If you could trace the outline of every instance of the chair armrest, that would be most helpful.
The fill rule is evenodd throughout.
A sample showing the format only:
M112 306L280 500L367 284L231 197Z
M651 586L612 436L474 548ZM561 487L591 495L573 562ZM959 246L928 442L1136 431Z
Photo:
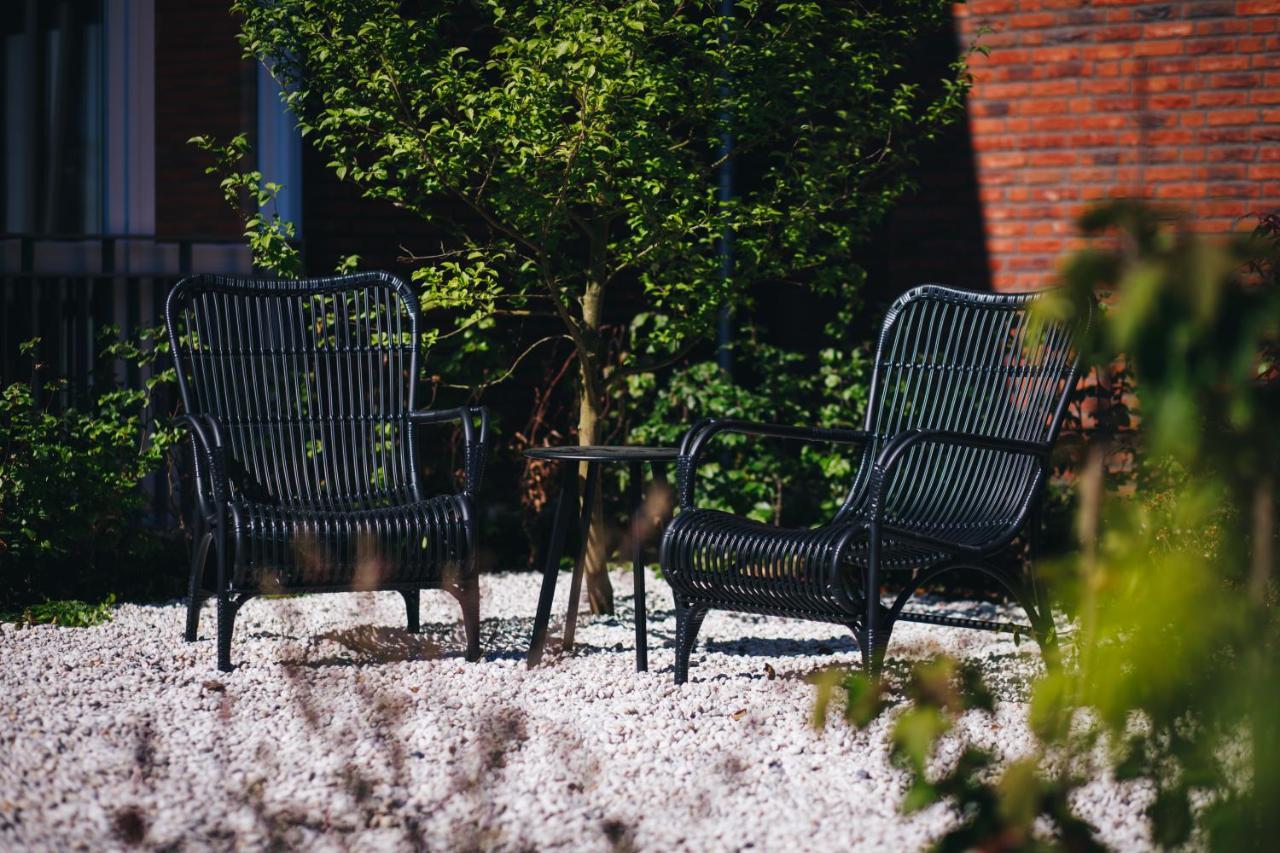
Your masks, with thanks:
M207 414L184 414L174 419L174 425L187 430L193 445L193 461L196 496L202 514L209 517L216 509L208 504L210 500L220 504L227 501L231 492L227 468L226 452L227 444L225 429L214 416Z
M473 496L478 491L483 475L490 439L490 419L486 407L476 406L447 409L415 411L408 414L410 424L419 425L458 422L462 426L464 445L464 493ZM478 431L474 420L478 415L479 425Z
M872 439L872 435L862 430L770 424L733 419L718 419L708 418L696 422L685 434L681 441L677 463L677 474L680 505L682 509L693 507L694 477L701 457L708 443L718 434L728 432L745 435L768 437L819 443L864 444Z

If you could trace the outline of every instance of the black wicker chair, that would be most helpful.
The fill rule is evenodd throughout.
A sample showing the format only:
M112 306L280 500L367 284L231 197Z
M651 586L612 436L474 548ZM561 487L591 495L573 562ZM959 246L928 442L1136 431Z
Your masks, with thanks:
M680 511L665 533L661 547L661 568L674 590L677 616L675 683L687 681L689 655L706 612L711 608L777 615L844 624L854 631L867 671L879 671L894 623L901 620L993 630L1026 631L1050 654L1057 648L1050 606L1029 572L994 564L1031 518L1048 472L1049 458L1076 375L1075 322L1030 319L1034 294L977 294L929 284L909 291L891 307L881 328L865 430L822 429L709 419L696 423L683 437L678 464ZM829 522L810 529L780 528L694 505L695 478L700 459L712 438L723 432L859 446L861 464L843 506ZM1028 614L1028 626L903 609L914 591L950 571L965 569L985 573L1003 585Z
M217 655L219 670L231 669L230 646L235 615L246 600L263 593L368 589L399 591L405 599L409 631L419 630L419 589L440 587L461 601L469 661L479 658L479 598L476 574L476 497L488 443L488 414L480 407L419 412L415 407L418 364L419 313L415 296L403 282L383 272L329 278L291 281L198 276L180 281L167 296L166 319L185 413L178 420L189 432L193 453L194 519L186 639L195 641L200 607L206 598L217 597ZM416 452L418 426L459 421L464 437L464 481L458 494L425 495ZM216 565L212 588L203 583L211 545Z

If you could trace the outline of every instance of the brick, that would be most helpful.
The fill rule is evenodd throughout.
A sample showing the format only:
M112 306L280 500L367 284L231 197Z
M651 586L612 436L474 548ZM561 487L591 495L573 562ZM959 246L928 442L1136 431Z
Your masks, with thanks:
M1077 161L1078 155L1073 151L1039 151L1029 155L1027 161L1030 166L1061 166L1072 165Z
M1192 104L1192 96L1188 94L1173 94L1169 95L1161 95L1153 96L1147 100L1147 106L1152 109L1169 110L1176 110L1189 108Z
M1127 127L1130 123L1128 116L1118 115L1096 115L1082 116L1078 119L1077 123L1080 128L1088 130L1117 129Z
M1126 94L1131 91L1132 81L1125 79L1085 79L1079 82L1079 89L1082 93L1091 94Z
M1230 18L1231 19L1198 21L1194 25L1194 34L1198 36L1211 35L1228 35L1244 33L1253 31L1249 20Z
M1250 109L1242 110L1227 110L1210 112L1207 116L1207 124L1211 127L1218 127L1230 125L1238 125L1249 124L1258 120L1258 111Z
M1048 79L1078 78L1086 74L1086 64L1082 62L1062 62L1035 66L1032 77L1041 80Z
M1157 199L1185 199L1200 198L1206 195L1206 188L1199 184L1157 184L1152 188L1153 194Z
M1197 132L1196 141L1200 144L1208 145L1221 144L1237 144L1244 143L1250 140L1250 134L1247 128L1216 128L1212 129L1204 129Z
M1257 152L1253 147L1224 147L1203 149L1206 153L1207 159L1211 162L1250 162L1254 159Z
M979 158L980 167L984 169L999 170L1018 168L1026 165L1027 155L1020 152L1009 154L982 154Z
M1213 181L1235 181L1244 180L1247 175L1247 166L1240 164L1219 164L1202 167L1197 170L1196 176L1198 180Z
M1177 21L1175 22L1165 22L1148 24L1140 30L1140 35L1135 35L1134 38L1162 39L1187 37L1193 33L1193 24L1186 21Z
M1216 200L1198 202L1192 210L1198 215L1211 217L1232 218L1242 216L1247 212L1245 203L1238 201L1227 201Z
M1237 91L1227 91L1225 92L1205 92L1197 93L1194 100L1197 107L1243 106L1249 102L1249 93Z
M1163 57L1174 56L1183 53L1187 44L1182 41L1169 40L1171 41L1144 41L1133 44L1131 54L1136 57Z
M1195 62L1196 70L1202 72L1229 71L1245 71L1249 69L1251 61L1249 56L1229 54L1231 55L1222 55L1202 56Z
M1153 76L1141 78L1136 82L1140 91L1151 93L1157 93L1175 91L1181 91L1187 88L1194 88L1191 84L1196 81L1187 79L1182 76Z
M1280 180L1280 162L1273 163L1255 164L1248 167L1247 173L1249 180Z
M994 49L986 58L987 63L998 66L1021 64L1025 64L1032 61L1032 55L1030 51L1014 49Z
M1211 79L1211 85L1215 88L1253 88L1261 84L1261 75L1257 73L1239 73L1233 74L1214 75Z
M1068 101L1059 98L1051 99L1030 99L1017 107L1017 112L1026 115L1062 114L1068 110Z
M1020 252L1034 254L1057 254L1061 252L1064 247L1064 242L1059 239L1030 239L1020 241L1018 248Z
M1233 41L1229 39L1194 39L1185 42L1186 53L1192 55L1214 54L1219 55L1227 55L1231 53L1234 47Z
M1145 176L1149 181L1158 182L1189 181L1195 176L1195 172L1190 166L1166 166L1148 167Z
M1084 47L1082 53L1083 58L1095 61L1124 59L1133 55L1132 47L1126 43L1114 43L1110 44L1089 45Z
M1151 60L1146 67L1146 73L1153 75L1172 74L1182 74L1194 70L1195 60L1186 57L1178 58L1159 58Z
M1089 32L1097 42L1117 41L1135 42L1144 37L1144 27L1137 25L1115 25L1117 26L1098 27L1092 28ZM1156 37L1150 35L1150 29L1148 28L1146 37Z
M1185 145L1194 139L1194 134L1190 131L1171 131L1171 129L1161 129L1161 131L1153 131L1147 134L1147 141L1153 145Z
M1204 190L1206 196L1214 198L1256 198L1259 194L1258 184L1252 183L1212 183L1210 184L1200 185Z
M1235 11L1237 15L1271 15L1280 14L1280 0L1242 0L1242 2L1237 3Z

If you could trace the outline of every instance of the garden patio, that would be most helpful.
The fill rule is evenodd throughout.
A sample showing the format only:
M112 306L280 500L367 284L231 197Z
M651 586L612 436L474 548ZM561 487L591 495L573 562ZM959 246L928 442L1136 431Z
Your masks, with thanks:
M5 18L0 54L0 850L607 850L1270 851L1280 831L1280 575L1276 570L1280 463L1280 0L185 0L20 0Z

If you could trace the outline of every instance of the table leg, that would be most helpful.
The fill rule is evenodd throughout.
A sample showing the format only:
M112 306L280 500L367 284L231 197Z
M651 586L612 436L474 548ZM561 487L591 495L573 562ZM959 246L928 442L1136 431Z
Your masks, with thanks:
M670 492L666 471L666 463L658 461L651 461L652 480L654 484L662 487L663 491L667 493L667 502L657 527L657 533L659 538L673 515L675 504L674 494Z
M575 565L571 586L562 646L563 652L570 652L573 647L582 581L589 545L589 539L592 510L599 473L599 461L592 460L588 462L579 529L581 542L578 558Z
M635 605L636 671L641 672L647 671L647 637L645 587L645 576L646 568L643 561L643 542L648 520L644 517L645 509L642 484L643 471L641 462L635 460L630 466L631 539L633 567L633 580Z
M569 462L560 462L563 481L556 503L551 537L545 557L544 573L527 661L528 668L536 666L540 661L545 647L546 637L569 519L577 493L577 479L576 464Z

